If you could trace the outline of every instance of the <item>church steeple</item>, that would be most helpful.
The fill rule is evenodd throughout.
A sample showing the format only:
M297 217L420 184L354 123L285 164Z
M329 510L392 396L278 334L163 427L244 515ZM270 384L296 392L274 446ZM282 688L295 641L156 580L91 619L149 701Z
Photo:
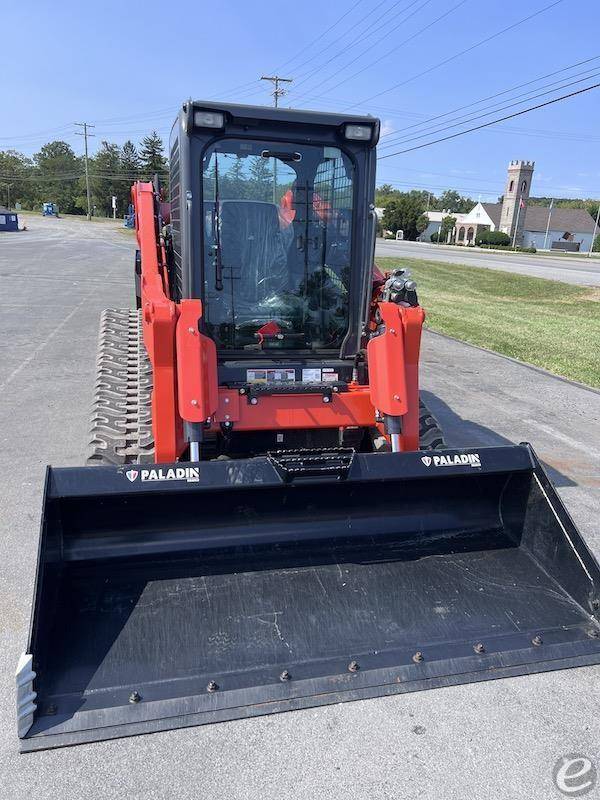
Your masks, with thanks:
M529 197L535 162L531 161L514 160L509 163L507 182L503 200L500 226L500 230L510 235L511 239L518 246L523 245L523 234L527 201Z

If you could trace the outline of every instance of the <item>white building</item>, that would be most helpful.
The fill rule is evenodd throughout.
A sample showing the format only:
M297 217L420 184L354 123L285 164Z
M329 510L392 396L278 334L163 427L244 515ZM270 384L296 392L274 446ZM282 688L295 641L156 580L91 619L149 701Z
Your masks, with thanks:
M585 252L590 250L595 230L595 221L585 209L527 206L535 162L512 161L509 166L507 183L503 201L498 203L478 203L466 214L435 211L426 212L430 222L418 240L430 242L432 234L439 232L443 218L449 214L456 218L456 224L450 240L457 244L473 245L479 233L485 230L506 232L518 246Z

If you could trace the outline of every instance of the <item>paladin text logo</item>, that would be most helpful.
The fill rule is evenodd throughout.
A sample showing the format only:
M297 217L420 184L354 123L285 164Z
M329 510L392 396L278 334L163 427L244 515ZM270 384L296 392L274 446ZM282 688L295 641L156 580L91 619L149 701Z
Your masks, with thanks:
M422 463L428 467L433 465L435 467L468 466L475 468L481 467L481 461L479 453L469 453L467 454L443 455L425 456L421 457Z
M199 482L200 476L200 469L197 467L175 467L171 468L156 468L136 470L128 470L125 474L127 478L130 482L135 482L139 476L142 482L180 481L193 482Z

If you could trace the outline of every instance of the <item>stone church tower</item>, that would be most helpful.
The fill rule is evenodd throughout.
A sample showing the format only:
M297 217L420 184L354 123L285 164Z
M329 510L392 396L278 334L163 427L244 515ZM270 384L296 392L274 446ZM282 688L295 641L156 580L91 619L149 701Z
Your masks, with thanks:
M516 160L510 162L508 169L508 176L502 206L500 230L510 235L511 239L518 246L523 245L523 236L526 208L520 208L521 199L526 206L530 191L535 162Z

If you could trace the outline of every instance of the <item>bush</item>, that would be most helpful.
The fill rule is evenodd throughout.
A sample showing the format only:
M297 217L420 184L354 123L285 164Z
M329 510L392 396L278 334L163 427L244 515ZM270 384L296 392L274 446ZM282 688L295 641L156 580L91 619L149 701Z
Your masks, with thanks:
M514 247L507 245L498 245L484 244L482 243L478 245L484 249L492 249L505 250L515 252L532 253L536 253L538 250L534 247Z
M593 252L600 252L600 234L599 234L594 241L593 248Z
M476 244L480 245L501 246L509 246L511 243L510 236L504 232L487 230L481 232L476 239Z
M431 243L438 243L438 241L439 237L438 232L435 232L431 234L430 239Z

